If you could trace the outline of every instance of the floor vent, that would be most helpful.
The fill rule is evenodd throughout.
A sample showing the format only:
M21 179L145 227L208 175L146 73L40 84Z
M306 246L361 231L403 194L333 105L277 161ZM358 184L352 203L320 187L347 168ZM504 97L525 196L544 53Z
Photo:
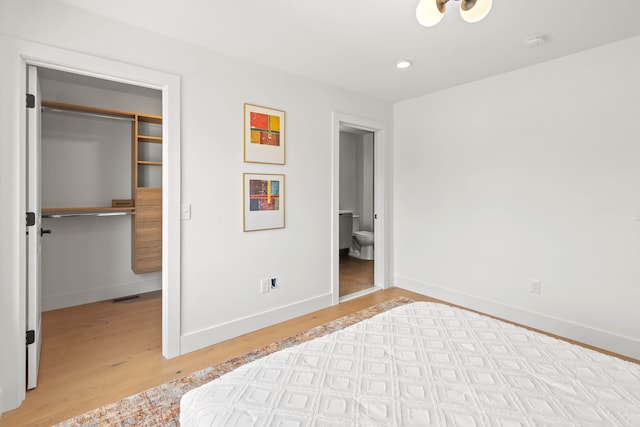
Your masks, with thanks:
M132 296L127 296L113 299L112 302L115 303L123 302L132 300L140 298L140 296L138 295L130 295Z

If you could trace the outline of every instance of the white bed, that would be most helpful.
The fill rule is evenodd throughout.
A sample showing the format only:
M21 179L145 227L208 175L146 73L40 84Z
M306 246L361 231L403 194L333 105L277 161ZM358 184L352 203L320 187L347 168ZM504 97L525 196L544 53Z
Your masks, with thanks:
M401 306L336 332L277 352L247 364L185 394L181 401L180 423L183 427L192 426L640 426L640 366L471 312L440 304L417 302Z

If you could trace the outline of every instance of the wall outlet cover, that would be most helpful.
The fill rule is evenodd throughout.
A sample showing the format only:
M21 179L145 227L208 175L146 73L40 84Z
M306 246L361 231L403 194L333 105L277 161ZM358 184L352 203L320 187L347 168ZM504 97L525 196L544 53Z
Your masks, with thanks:
M533 293L541 294L541 281L536 279L531 279L530 284L530 291Z

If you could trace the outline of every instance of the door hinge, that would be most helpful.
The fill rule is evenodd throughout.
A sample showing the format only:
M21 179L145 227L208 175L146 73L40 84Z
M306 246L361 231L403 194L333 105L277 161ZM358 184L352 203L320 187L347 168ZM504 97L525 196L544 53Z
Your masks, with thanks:
M26 215L26 226L31 226L35 225L35 213L33 212L27 212Z
M34 343L35 341L35 330L28 330L26 333L26 345L30 345Z
M26 104L27 108L35 108L35 96L32 94L27 94L26 97Z

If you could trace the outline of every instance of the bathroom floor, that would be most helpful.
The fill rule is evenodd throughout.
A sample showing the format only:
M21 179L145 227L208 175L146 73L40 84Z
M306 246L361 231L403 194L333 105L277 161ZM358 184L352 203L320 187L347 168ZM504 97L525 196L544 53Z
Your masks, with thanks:
M347 295L372 287L374 283L374 260L363 260L347 256L341 256L339 266L339 293L340 297Z

